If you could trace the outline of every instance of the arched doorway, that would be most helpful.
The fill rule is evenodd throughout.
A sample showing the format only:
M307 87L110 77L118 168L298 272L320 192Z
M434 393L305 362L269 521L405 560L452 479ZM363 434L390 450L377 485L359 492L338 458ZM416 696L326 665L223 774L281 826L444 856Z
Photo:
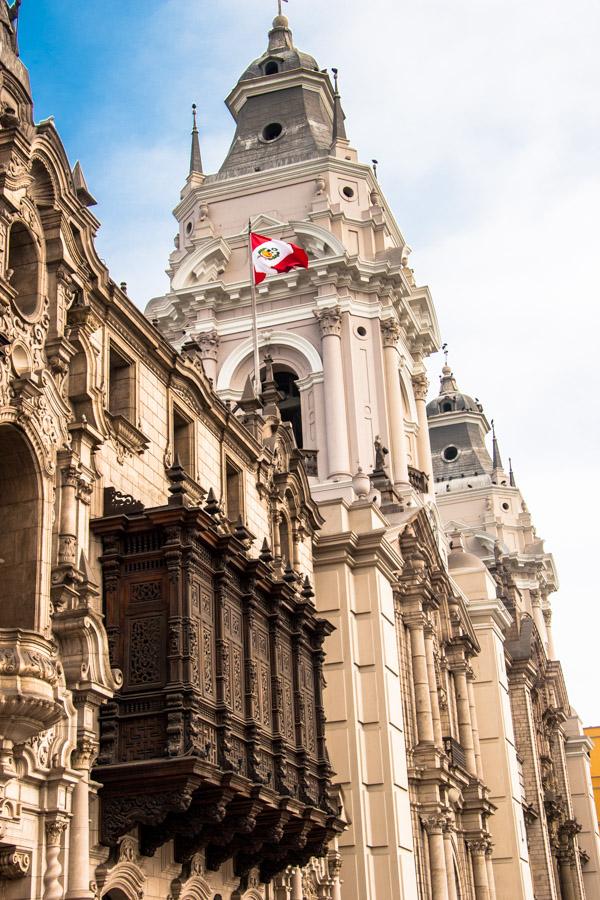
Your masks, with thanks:
M3 595L0 607L0 627L13 628L34 628L35 624L41 517L41 504L39 476L32 451L23 433L13 425L0 425L0 522L0 581Z
M103 900L131 900L122 890L117 888L110 890L107 894L103 895Z

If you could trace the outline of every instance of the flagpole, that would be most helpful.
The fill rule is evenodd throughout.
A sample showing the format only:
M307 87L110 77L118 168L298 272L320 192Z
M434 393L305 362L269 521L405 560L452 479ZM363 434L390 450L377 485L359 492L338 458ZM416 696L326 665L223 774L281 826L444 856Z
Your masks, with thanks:
M251 226L251 220L249 217L248 224L248 247L249 269L251 296L252 332L253 340L254 362L254 384L255 396L258 398L260 394L260 362L259 351L258 328L257 306L256 297L255 276L252 255Z

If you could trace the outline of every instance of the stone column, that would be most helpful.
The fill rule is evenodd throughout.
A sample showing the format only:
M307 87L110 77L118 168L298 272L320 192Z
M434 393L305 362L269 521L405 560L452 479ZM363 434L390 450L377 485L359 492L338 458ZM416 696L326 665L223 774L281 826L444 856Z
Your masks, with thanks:
M425 621L423 613L405 614L405 621L409 629L411 644L412 670L415 699L418 741L433 743L434 737L429 680L428 676L424 629Z
M274 900L289 900L290 896L290 885L291 879L289 874L286 872L276 877L275 881L274 879L273 888Z
M558 864L560 887L562 897L561 900L577 900L574 888L572 874L571 859L569 853L560 852L558 855Z
M552 631L552 610L549 608L543 608L543 615L545 623L548 642L547 649L548 656L551 660L555 660L556 656Z
M476 840L468 842L472 861L474 882L475 900L491 900L490 896L486 860L486 852L488 848L488 842L484 840Z
M42 900L63 900L63 888L60 882L62 867L60 860L62 834L66 829L68 821L66 816L54 815L46 819L45 825L46 841L46 867L43 879L44 891Z
M384 359L391 456L392 479L395 484L409 484L408 465L408 443L404 427L404 407L400 383L398 345L401 330L397 319L386 319L381 321L381 329L384 352Z
M469 697L466 673L467 666L463 663L459 665L452 666L454 677L460 743L465 753L467 769L472 775L477 776L477 769L475 757Z
M193 337L199 348L199 353L206 376L215 386L217 381L217 368L218 358L219 338L217 330L206 332L202 332Z
M457 891L454 867L454 857L452 847L452 835L453 827L450 823L446 823L444 830L444 844L449 900L458 900L458 895Z
M96 745L90 740L84 739L79 742L77 749L73 754L72 761L73 768L79 772L81 778L74 788L72 798L72 816L70 828L69 847L68 889L65 900L93 900L95 894L90 889L90 849L89 840L90 824L89 795L89 772L96 750Z
M487 847L485 856L486 862L490 900L496 900L495 878L494 873L492 856L493 858L493 847L490 840Z
M467 671L467 682L472 730L477 777L483 782L484 777L480 741L477 718L474 685L475 675L471 667Z
M348 428L341 344L341 327L342 321L340 307L336 306L315 312L321 329L324 378L324 388L328 466L328 479L338 479L350 476Z
M541 639L547 650L548 640L546 629L546 625L541 605L540 591L536 590L530 590L530 596L532 607L532 615Z
M448 876L446 865L445 844L443 830L446 821L443 816L429 816L422 820L428 835L430 876L432 892L432 900L450 900L448 888Z
M441 720L438 691L435 669L434 644L434 628L432 624L428 622L424 629L426 657L432 716L434 739L436 747L443 749L443 740Z
M330 854L328 861L329 876L332 883L331 900L342 900L342 882L341 877L342 862L340 853L336 846L336 850Z
M61 501L58 558L59 565L63 565L77 567L77 490L79 482L79 472L74 465L70 464L61 469Z
M420 373L413 376L412 381L416 404L418 428L418 443L419 467L428 476L428 492L432 497L435 492L429 432L426 405L426 401L429 384L425 373Z
M292 879L291 900L303 900L303 879L301 867L296 867L292 874Z

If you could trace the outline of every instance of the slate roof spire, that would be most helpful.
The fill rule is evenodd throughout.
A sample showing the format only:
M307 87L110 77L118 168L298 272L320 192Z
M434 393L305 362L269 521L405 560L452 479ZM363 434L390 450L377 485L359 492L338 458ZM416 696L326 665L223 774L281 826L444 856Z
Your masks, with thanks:
M498 441L495 430L495 424L493 419L491 422L493 442L492 443L493 450L492 461L494 471L503 471L503 466L500 454Z
M197 174L202 175L203 173L201 154L200 148L199 135L197 124L197 107L195 103L192 106L193 121L192 138L190 165L190 175Z

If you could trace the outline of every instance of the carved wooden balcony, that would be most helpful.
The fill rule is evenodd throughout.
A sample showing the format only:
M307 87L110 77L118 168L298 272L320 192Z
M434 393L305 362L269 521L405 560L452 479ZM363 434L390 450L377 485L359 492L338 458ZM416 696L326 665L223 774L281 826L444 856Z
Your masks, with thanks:
M173 838L177 859L186 862L200 849L205 849L208 866L216 869L230 857L241 876L258 864L265 881L289 865L303 865L313 855L321 855L339 824L330 797L331 771L325 748L322 691L323 640L332 627L315 616L309 584L300 585L292 572L277 580L267 552L252 560L240 535L232 534L215 510L185 507L182 497L173 497L168 506L146 510L122 497L92 527L102 538L105 611L112 666L123 671L123 686L100 713L100 753L94 776L102 785L102 840L109 845L138 824L143 852L148 855Z

